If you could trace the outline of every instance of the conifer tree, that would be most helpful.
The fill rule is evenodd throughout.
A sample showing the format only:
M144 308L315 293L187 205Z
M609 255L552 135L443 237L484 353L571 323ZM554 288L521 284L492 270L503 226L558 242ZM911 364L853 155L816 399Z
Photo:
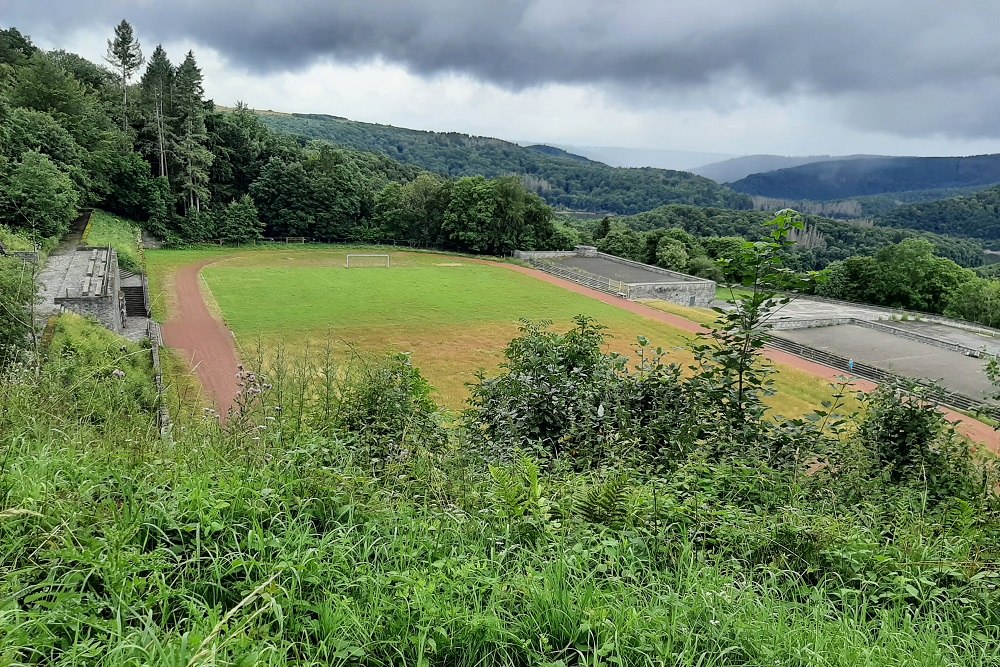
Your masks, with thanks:
M180 188L184 198L184 210L186 214L200 212L202 203L208 198L209 169L214 161L214 156L207 146L208 137L205 122L204 92L201 72L196 63L193 52L189 51L183 62L177 69L174 82L174 103L178 157L180 164Z
M119 74L122 88L122 131L126 133L128 128L127 107L127 95L128 83L132 76L142 65L144 61L139 40L135 38L132 26L124 18L114 30L114 39L109 39L107 43L107 53L104 60Z
M168 154L172 152L174 136L168 120L172 112L172 91L174 83L174 69L161 45L157 45L149 61L140 83L142 105L146 114L146 122L155 139L156 155L156 176L169 177Z

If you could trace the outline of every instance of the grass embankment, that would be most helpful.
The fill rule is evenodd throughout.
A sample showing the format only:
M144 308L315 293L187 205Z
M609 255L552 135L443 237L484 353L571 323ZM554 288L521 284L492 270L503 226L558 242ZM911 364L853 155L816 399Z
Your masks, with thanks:
M85 245L100 247L110 246L117 251L119 266L124 269L135 272L144 271L144 259L140 241L140 231L137 224L128 220L100 210L94 210L83 236L82 241Z
M668 351L670 359L686 366L694 360L687 347L692 335L673 327L500 267L487 266L462 257L424 253L392 252L393 269L344 269L345 249L274 246L242 251L208 249L148 252L154 314L161 319L170 315L171 275L182 266L198 261L217 260L201 273L225 320L246 352L260 339L266 346L285 345L293 352L304 350L304 342L311 340L314 348L328 339L336 342L341 353L350 351L411 351L414 362L437 390L437 398L452 408L461 408L467 395L466 383L473 381L480 368L492 373L502 361L502 348L516 335L520 320L551 320L557 328L566 328L576 314L586 314L608 328L612 338L608 349L633 356L637 336L645 336ZM785 416L805 415L831 396L830 387L823 381L794 369L781 369L777 395L768 399Z
M4 225L0 225L0 242L8 251L15 252L31 252L35 250L34 245L28 235L21 232L17 232L10 229Z
M970 666L996 664L1000 625L995 577L997 518L988 505L929 499L925 488L890 487L874 480L794 476L749 463L693 460L668 475L532 472L529 465L488 468L454 432L449 443L418 443L395 462L374 461L355 445L357 433L295 427L295 399L228 432L198 422L177 429L173 445L159 442L144 403L148 384L120 382L143 367L141 351L80 318L64 317L42 371L0 375L0 591L0 664L184 665L414 665L441 666L692 665ZM92 405L114 400L134 408L103 419Z

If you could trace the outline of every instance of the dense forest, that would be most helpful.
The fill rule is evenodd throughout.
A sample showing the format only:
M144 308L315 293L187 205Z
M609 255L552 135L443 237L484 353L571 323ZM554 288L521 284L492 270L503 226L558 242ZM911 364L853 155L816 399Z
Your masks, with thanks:
M750 199L721 186L708 179L684 172L650 168L614 168L548 147L525 148L506 141L457 133L428 132L360 122L321 114L280 114L268 112L259 115L270 128L308 139L319 139L358 150L382 153L398 161L450 177L477 175L496 177L514 174L521 177L528 188L541 196L550 205L572 210L629 214L645 211L667 203L679 203L740 209L752 208Z
M930 241L938 255L948 258L965 267L976 267L984 263L983 248L973 241L917 232L841 222L817 216L805 216L807 227L805 232L795 234L796 245L789 251L789 264L801 270L819 270L830 263L854 255L873 255L880 249L908 238L919 236ZM697 237L742 237L752 240L759 240L767 233L761 225L771 216L762 211L738 211L677 205L668 205L638 215L616 218L622 225L639 232L673 228L680 228Z
M952 198L903 206L877 218L876 223L884 226L928 231L978 240L991 247L1000 245L1000 187L995 187Z
M519 247L545 248L564 243L553 224L551 209L513 177L449 179L428 174L382 155L337 147L324 142L302 144L289 136L269 131L243 104L231 112L220 113L204 96L201 72L191 51L176 65L159 45L145 58L129 24L122 22L109 44L108 59L114 71L65 52L42 52L14 27L0 34L0 224L29 232L37 241L64 233L82 206L96 206L141 221L148 230L173 242L220 240L237 244L265 236L417 243L453 250L505 254Z
M985 187L1000 183L1000 155L981 155L965 157L872 157L816 162L769 172L753 174L730 184L734 190L752 195L793 200L836 200L864 196L948 188Z

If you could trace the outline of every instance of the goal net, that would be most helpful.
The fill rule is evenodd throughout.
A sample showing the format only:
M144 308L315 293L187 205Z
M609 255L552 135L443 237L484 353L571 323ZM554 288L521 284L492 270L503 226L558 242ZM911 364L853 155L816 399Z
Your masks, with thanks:
M345 268L390 268L390 254L347 254Z

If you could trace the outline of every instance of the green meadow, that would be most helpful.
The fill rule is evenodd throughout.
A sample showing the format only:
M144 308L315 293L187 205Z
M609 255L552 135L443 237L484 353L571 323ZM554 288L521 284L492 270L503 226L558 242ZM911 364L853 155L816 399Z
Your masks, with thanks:
M260 341L267 350L282 346L291 351L316 350L330 341L342 352L408 352L435 389L437 399L452 408L461 407L467 395L466 383L474 381L478 370L494 373L503 359L502 350L517 333L522 320L550 320L555 328L567 329L576 314L585 314L608 328L609 350L632 356L639 335L667 350L669 359L686 365L694 361L687 347L693 335L679 329L494 264L486 264L465 256L372 249L288 246L267 246L244 250L210 249L148 252L155 311L163 318L172 311L171 290L173 273L182 266L199 261L211 261L202 271L203 280L217 309L247 355ZM769 400L785 416L799 416L817 407L832 394L826 382L793 369L783 369L778 380L779 394ZM348 252L391 252L392 268L344 268ZM685 314L696 321L703 313L692 311Z

